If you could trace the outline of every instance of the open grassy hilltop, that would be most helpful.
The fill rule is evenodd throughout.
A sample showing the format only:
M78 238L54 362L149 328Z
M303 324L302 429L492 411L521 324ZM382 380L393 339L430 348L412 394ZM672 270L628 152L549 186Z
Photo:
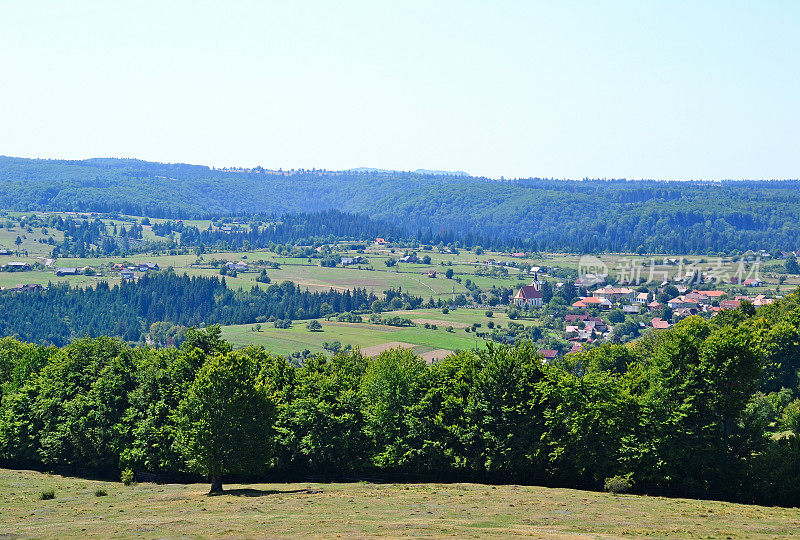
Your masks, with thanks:
M70 478L27 471L0 470L0 537L210 537L370 537L374 536L473 537L601 538L646 536L656 538L767 538L800 537L800 514L796 509L774 508L717 502L623 495L511 485L491 486L475 484L317 484L313 483L226 485L227 494L208 497L206 484L136 484L128 487L118 483ZM55 498L40 501L41 492L53 489ZM98 496L98 490L104 490L108 495Z

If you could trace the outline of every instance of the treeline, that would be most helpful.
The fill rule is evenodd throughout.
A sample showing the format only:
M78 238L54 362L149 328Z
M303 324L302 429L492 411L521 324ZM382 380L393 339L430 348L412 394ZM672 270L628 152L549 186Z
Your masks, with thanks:
M8 338L0 341L0 466L73 469L79 472L117 475L121 469L167 475L194 472L212 476L212 488L221 489L222 476L302 478L317 474L329 479L370 474L425 480L443 479L516 482L598 489L611 477L641 493L704 497L783 505L800 505L800 387L800 302L796 294L757 311L749 303L707 321L695 316L628 346L608 344L545 366L530 343L460 352L430 367L408 350L393 350L369 360L354 352L308 358L304 367L294 368L283 358L255 348L233 351L219 336L219 329L190 330L181 349L132 348L113 338L81 339L63 348L35 346Z
M165 271L145 275L137 281L111 286L105 281L92 288L72 288L67 283L51 285L46 290L21 293L9 290L0 292L0 334L35 343L63 345L77 337L106 335L119 337L132 342L141 341L153 323L164 322L188 327L206 324L244 324L276 319L308 319L322 317L328 314L370 309L378 296L359 288L342 291L310 292L288 281L262 289L255 287L248 291L228 289L224 277L190 277Z
M797 240L800 235L800 181L683 182L606 180L565 181L542 178L509 181L404 172L313 171L270 172L259 168L247 171L217 170L199 166L110 159L77 161L32 160L0 157L0 207L15 210L62 210L112 212L163 218L198 218L262 214L279 215L335 209L381 219L424 242L462 242L469 245L518 247L522 249L579 252L714 253L764 249L771 251L798 249Z
M372 242L378 237L402 239L404 234L401 230L381 220L374 220L365 215L331 210L306 213L291 213L279 217L258 215L249 217L247 224L226 224L231 230L210 227L206 229L185 225L181 222L168 221L161 224L153 224L152 229L157 236L166 237L174 233L180 233L180 246L223 246L233 249L249 248L254 249L266 248L273 244L311 245L318 243L351 240Z

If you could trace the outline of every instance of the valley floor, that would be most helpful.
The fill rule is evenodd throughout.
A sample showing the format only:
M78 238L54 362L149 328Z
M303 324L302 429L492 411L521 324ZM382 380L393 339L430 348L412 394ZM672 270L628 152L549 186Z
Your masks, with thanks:
M120 483L80 479L32 472L0 469L0 537L230 537L372 537L376 536L471 537L606 538L647 536L657 538L755 538L800 537L800 512L796 509L774 508L718 502L611 494L513 485L447 484L318 484L314 483L227 485L224 495L208 497L206 484L135 484L127 487ZM56 493L53 500L40 500L41 492L52 489ZM96 496L100 488L108 495Z

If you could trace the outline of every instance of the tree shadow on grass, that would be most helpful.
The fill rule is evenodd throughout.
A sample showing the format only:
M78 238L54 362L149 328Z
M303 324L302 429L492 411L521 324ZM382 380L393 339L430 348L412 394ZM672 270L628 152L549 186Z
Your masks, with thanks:
M221 496L226 495L244 497L258 497L282 494L297 494L301 493L306 494L318 494L323 492L319 489L305 489L283 490L264 490L248 488L237 488L239 489L223 490L222 492L210 493L207 496Z

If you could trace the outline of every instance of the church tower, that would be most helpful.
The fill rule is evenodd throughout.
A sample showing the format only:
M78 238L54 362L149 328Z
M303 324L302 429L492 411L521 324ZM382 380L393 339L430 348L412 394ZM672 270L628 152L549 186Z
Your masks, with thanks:
M535 288L537 291L541 291L542 286L542 282L538 280L538 272L535 272L533 281L531 282L531 286Z

